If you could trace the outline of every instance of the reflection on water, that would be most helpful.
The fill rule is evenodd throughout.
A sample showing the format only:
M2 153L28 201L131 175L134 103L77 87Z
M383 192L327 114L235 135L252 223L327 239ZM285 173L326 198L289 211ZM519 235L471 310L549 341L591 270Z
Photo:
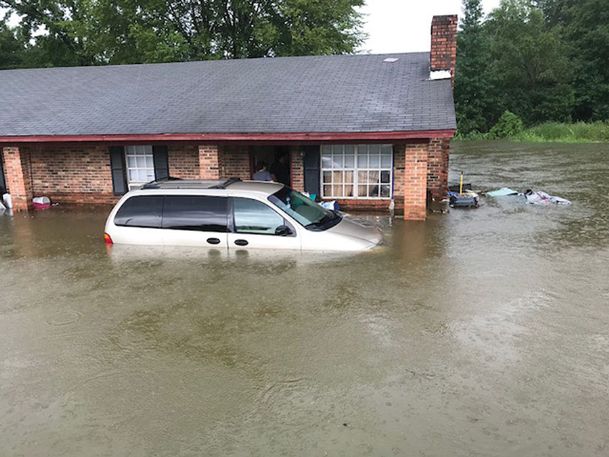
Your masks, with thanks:
M304 253L126 246L105 247L101 238L107 208L64 209L0 218L0 456L9 455L350 455L607 455L609 359L609 285L605 279L609 264L607 202L603 194L609 167L607 146L536 146L468 143L457 145L452 162L454 175L464 169L467 180L483 190L504 186L541 189L574 201L572 207L542 208L525 205L519 198L484 199L482 208L432 216L423 224L369 217L386 232L387 246L361 254Z

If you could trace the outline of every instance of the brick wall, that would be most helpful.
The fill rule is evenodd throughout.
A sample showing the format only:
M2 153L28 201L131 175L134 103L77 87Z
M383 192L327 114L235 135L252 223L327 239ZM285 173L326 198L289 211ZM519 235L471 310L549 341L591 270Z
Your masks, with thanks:
M304 191L304 156L303 152L301 148L297 146L291 146L290 149L290 175L291 187L296 190L301 192Z
M7 189L11 194L14 211L22 211L27 210L30 205L32 196L31 175L30 154L27 149L18 147L4 147L2 157Z
M220 168L219 145L199 145L198 148L200 178L214 180L220 178Z
M199 179L199 149L197 145L191 144L181 144L180 143L168 145L169 176L184 179Z
M115 203L119 197L113 194L108 145L102 144L76 144L72 145L48 144L21 147L22 156L27 157L28 167L24 167L28 177L26 184L31 186L32 196L49 196L54 202L67 203ZM189 144L173 144L168 146L170 175L184 179L199 179L199 151L197 145ZM17 175L11 165L10 176ZM9 170L5 170L8 185Z
M433 201L439 201L446 197L447 193L450 140L445 138L435 138L430 140L429 149L428 166L427 187Z
M413 143L404 145L404 158L405 162L403 182L404 202L404 218L410 220L424 220L426 217L427 183L428 157L429 147L428 143Z
M251 179L252 174L249 150L248 145L237 145L233 146L222 146L220 150L220 177L225 178L237 177L243 180L247 180Z
M59 199L72 201L87 193L96 197L105 196L112 196L112 182L108 147L104 145L82 145L55 145L35 146L31 147L32 188L35 195L55 196Z

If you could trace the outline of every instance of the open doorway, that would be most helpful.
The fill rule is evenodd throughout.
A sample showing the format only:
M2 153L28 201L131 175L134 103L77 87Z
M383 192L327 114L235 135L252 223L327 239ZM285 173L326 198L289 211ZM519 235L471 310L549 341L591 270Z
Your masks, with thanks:
M2 202L1 198L2 196L6 191L6 182L4 174L3 165L3 152L1 146L0 149L0 203Z
M285 146L252 146L250 150L251 161L252 177L264 165L274 180L289 186L291 185L289 147Z

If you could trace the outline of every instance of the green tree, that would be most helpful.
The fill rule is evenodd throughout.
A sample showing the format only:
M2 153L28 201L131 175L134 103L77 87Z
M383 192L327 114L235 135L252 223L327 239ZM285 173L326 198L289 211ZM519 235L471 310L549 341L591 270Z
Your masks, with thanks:
M33 42L30 62L36 66L51 65L78 65L196 60L201 59L344 53L353 52L362 41L361 18L357 8L363 4L362 0L0 0L0 5L21 16L25 39Z
M540 0L540 5L546 16L548 23L560 34L565 42L569 44L568 52L574 74L573 86L575 93L575 99L574 118L578 120L609 120L609 51L609 6L606 0Z
M558 33L546 25L542 11L529 0L502 0L500 6L492 12L485 25L490 41L490 60L491 82L490 86L495 93L496 107L499 113L508 110L518 115L529 125L551 120L564 121L570 120L574 99L573 90L570 84L572 76L571 65L567 56L567 49L562 42Z
M483 26L483 15L481 0L463 0L464 14L457 37L457 56L455 86L455 98L458 126L460 133L485 132L489 129L489 107L492 103L489 90L489 42Z
M22 41L18 39L14 30L8 27L4 21L0 21L0 68L15 68L23 65L25 50Z

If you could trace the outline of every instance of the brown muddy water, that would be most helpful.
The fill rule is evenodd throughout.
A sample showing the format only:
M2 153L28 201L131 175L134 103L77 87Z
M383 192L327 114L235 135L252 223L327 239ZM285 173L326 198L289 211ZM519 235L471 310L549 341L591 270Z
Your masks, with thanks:
M488 201L478 210L454 210L419 224L375 218L384 227L389 245L375 252L352 256L290 254L133 248L106 250L101 240L106 210L53 210L28 216L0 217L0 456L361 456L608 456L609 452L609 145L456 144L451 169L466 171L466 179L484 190L501 186L541 189L573 200L573 207L533 207L516 198Z

